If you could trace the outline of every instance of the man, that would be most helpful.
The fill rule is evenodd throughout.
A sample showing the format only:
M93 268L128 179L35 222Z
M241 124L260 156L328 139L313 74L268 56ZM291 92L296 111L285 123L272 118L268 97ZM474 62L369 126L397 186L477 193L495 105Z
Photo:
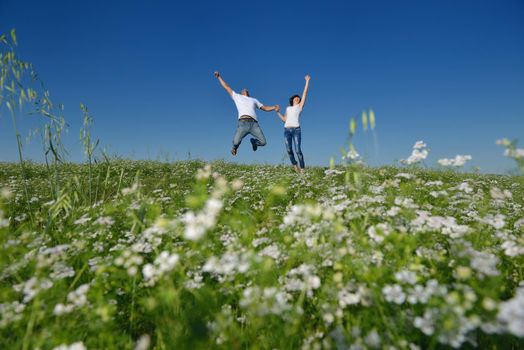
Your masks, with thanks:
M238 110L238 123L236 132L233 141L233 146L230 153L235 156L237 154L237 150L242 140L247 134L251 134L254 137L250 139L254 152L259 147L266 145L266 139L258 123L255 110L258 108L267 112L273 111L279 108L279 106L265 106L256 99L249 96L249 93L247 89L242 89L240 94L239 94L232 90L229 86L222 78L218 72L214 72L214 76L218 79L223 88L227 91L232 98Z

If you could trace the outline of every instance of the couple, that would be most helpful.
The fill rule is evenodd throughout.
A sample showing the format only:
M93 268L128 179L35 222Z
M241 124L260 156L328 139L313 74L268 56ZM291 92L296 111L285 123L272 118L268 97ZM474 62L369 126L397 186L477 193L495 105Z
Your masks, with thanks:
M281 114L279 105L271 106L265 106L256 99L249 96L248 89L242 89L240 95L233 91L220 75L218 71L213 74L219 81L222 86L231 96L238 110L238 123L236 132L233 141L233 146L231 150L232 155L236 155L239 146L243 138L249 134L253 136L250 140L254 152L259 147L266 145L266 139L258 123L255 110L257 108L267 112L272 111L276 111L281 120L285 123L285 132L284 132L286 148L291 162L296 172L302 172L305 166L303 155L301 149L301 131L299 122L299 118L305 102L309 85L310 76L306 74L305 79L306 82L302 96L294 95L289 99L290 106L286 108L285 116ZM293 151L293 143L299 161L298 166Z

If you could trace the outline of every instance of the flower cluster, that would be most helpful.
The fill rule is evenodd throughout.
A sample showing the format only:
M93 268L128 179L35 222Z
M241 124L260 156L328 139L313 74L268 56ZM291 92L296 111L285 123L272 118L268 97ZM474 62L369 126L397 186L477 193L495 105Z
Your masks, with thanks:
M292 292L300 291L304 291L308 297L312 297L314 290L319 288L321 284L321 278L314 274L315 269L314 266L303 264L298 267L291 269L283 280L285 290Z
M63 344L53 348L52 350L87 350L86 346L82 343L84 342L76 342L69 345Z
M414 144L411 155L406 159L401 160L402 163L409 165L419 163L426 159L429 153L429 151L426 144L422 141L418 141Z
M23 318L23 314L22 314L25 309L26 305L17 301L7 303L0 303L0 328L4 328L11 323L19 321Z
M499 145L503 146L506 148L504 154L505 156L516 159L520 159L524 158L524 149L518 148L515 147L513 142L512 142L506 138L502 139L496 140L496 144Z
M206 203L204 207L200 212L196 213L192 211L188 211L182 218L182 221L185 225L184 237L189 240L193 240L193 241L201 239L207 231L215 226L218 216L224 204L218 199L210 198Z
M445 166L460 167L464 166L466 162L472 159L472 155L456 155L455 158L449 159L447 158L439 159L438 162L440 165Z
M513 298L501 303L499 306L498 319L507 329L510 332L516 336L520 337L524 337L524 283L521 283L521 287L517 289L516 293Z
M17 292L23 292L23 303L27 303L35 298L38 293L42 291L50 288L53 286L53 282L51 280L44 278L45 279L40 279L33 277L28 280L22 283L13 286L13 290Z
M292 299L291 295L274 287L261 288L259 287L247 287L242 294L242 298L239 303L242 308L250 309L260 316L269 315L267 314L279 315L291 309L292 305L288 302Z
M126 269L129 276L135 276L138 272L140 267L144 260L142 256L136 253L129 249L125 249L119 257L116 258L114 262L116 266L121 266Z
M174 253L172 254L166 251L162 251L155 260L153 264L148 263L143 266L142 271L143 276L145 285L149 286L153 286L159 279L169 272L174 269L177 264L179 260L179 255Z
M66 304L59 303L54 306L53 314L58 316L69 313L78 308L85 306L87 303L87 297L86 295L89 289L89 284L83 284L73 291L68 294L67 297L68 303Z
M251 263L251 254L239 252L226 252L219 258L212 256L208 259L202 268L202 271L209 273L220 281L222 281L229 277L229 278L233 278L236 273L244 273L249 270Z
M295 225L307 225L314 221L321 219L325 220L329 220L334 218L334 212L329 208L324 208L319 205L313 205L307 204L305 205L295 205L291 207L291 208L283 220L284 225L288 226Z

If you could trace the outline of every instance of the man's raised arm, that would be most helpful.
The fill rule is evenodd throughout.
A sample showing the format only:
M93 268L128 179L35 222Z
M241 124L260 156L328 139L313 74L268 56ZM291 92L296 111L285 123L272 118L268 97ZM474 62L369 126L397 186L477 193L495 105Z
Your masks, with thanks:
M215 77L218 78L219 81L222 86L228 93L228 94L232 95L233 90L231 88L222 78L220 75L221 74L217 71L215 71L214 74Z

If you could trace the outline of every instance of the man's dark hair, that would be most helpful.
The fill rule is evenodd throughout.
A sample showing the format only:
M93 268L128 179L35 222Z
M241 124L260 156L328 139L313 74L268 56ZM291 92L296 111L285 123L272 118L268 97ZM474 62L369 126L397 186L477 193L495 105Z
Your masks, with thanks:
M291 96L289 100L290 106L293 106L293 101L295 97L298 97L300 101L300 99L301 99L299 95L295 94L296 95Z

